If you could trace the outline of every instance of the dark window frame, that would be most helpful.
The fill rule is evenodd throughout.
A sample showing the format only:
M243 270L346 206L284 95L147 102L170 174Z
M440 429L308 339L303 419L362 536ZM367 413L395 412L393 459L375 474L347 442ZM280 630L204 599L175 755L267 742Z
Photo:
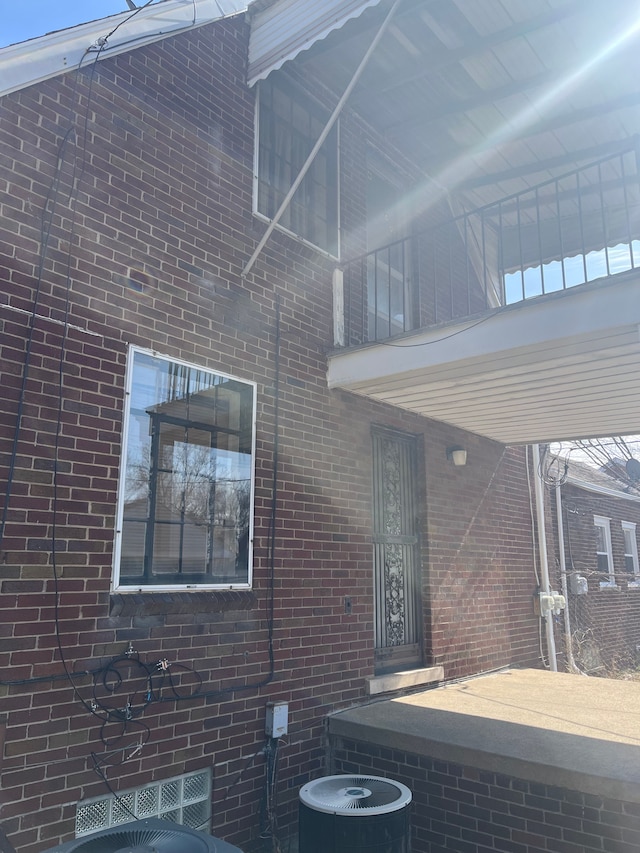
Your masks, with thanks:
M251 589L255 447L256 384L132 346L129 358L114 559L114 591L209 589Z
M328 121L329 114L283 73L274 72L266 79L259 82L256 100L256 124L254 198L254 213L268 221L272 220ZM336 121L276 227L335 258L339 258L339 129Z

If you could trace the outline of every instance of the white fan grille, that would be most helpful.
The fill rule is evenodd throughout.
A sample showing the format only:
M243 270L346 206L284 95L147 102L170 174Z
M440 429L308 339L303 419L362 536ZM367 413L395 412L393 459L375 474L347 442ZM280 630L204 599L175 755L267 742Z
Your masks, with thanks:
M324 777L313 781L302 787L300 791L300 799L303 804L316 811L347 815L366 814L382 814L398 810L408 805L412 798L410 790L401 783L380 777L368 776L352 776L341 775Z
M211 853L210 845L204 838L180 826L174 830L158 828L154 819L150 824L144 821L102 831L80 839L72 849L72 853L187 853Z

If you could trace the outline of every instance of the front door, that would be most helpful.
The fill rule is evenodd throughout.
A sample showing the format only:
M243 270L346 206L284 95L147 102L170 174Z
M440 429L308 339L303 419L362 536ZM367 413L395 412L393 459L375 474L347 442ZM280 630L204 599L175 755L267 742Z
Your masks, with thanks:
M422 664L421 622L420 615L420 554L417 515L416 477L417 443L415 436L375 427L372 432L373 442L373 522L375 609L375 650L376 672L381 673L415 668Z

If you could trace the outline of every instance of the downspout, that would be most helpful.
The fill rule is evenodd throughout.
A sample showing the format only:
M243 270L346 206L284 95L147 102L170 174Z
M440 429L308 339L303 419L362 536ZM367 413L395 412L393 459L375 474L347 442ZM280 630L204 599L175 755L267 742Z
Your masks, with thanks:
M243 279L247 276L285 211L338 118L374 51L392 19L402 0L396 0L382 23L371 44L365 53L352 78L333 111L324 128L288 192L282 202L249 260L240 274Z
M564 534L563 514L561 492L561 484L557 481L555 488L558 540L562 590L567 605L564 609L565 648L567 657L567 663L570 671L576 673L583 674L577 665L573 654L571 629L568 602L569 601L566 565Z
M551 591L549 573L548 556L546 542L546 531L544 509L544 485L542 477L539 445L535 444L532 446L532 456L534 468L534 486L536 502L536 513L541 579L541 603L543 594L551 598ZM549 667L552 671L557 672L557 666L555 642L553 627L553 609L541 609L540 618L544 618L549 659Z

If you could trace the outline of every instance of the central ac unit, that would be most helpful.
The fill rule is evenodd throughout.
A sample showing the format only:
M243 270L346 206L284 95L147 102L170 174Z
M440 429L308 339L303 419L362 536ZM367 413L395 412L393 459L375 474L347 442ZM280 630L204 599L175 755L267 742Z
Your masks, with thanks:
M401 783L380 777L339 775L320 778L302 787L299 796L299 853L407 853L410 849L410 831L409 814L412 797L411 791Z
M151 818L107 828L62 844L50 849L45 853L243 853L239 848L212 836L166 820Z

